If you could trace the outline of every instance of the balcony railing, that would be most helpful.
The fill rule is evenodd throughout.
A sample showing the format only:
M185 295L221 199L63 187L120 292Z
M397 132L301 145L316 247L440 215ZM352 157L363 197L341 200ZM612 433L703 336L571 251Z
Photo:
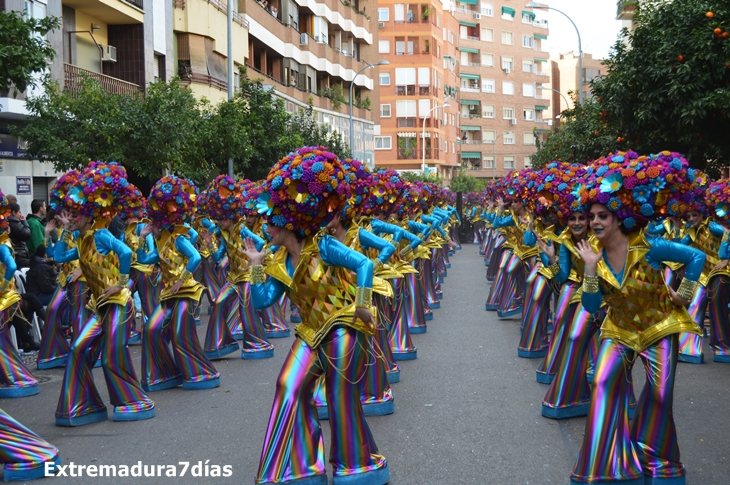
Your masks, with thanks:
M417 151L415 147L413 148L398 149L397 156L398 159L417 159Z
M477 88L467 87L462 87L460 88L462 92L471 92L476 93L480 92L480 90L477 86Z
M416 127L416 119L414 118L397 118L397 127L400 128L412 128Z
M80 84L84 76L98 81L102 88L110 93L126 95L131 95L142 91L142 88L138 85L119 79L84 69L74 65L64 63L64 87L70 91L78 91L80 88Z
M125 0L126 2L141 9L143 9L143 1L141 0Z
M396 86L396 95L399 96L411 96L415 95L415 85L408 85L406 86Z
M632 19L637 8L638 2L637 0L619 0L617 3L617 20L630 20Z
M469 40L476 41L480 41L480 39L479 37L471 36L467 36L465 37Z
M483 143L482 140L472 140L466 139L468 140L462 140L463 145L464 144L471 145L480 145Z

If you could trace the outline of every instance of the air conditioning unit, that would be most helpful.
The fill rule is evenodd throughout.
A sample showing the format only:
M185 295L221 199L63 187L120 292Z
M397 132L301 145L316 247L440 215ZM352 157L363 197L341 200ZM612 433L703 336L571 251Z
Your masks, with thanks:
M300 35L300 45L308 45L309 38L308 34L304 33L303 33L301 34Z
M478 20L482 19L481 18L481 13L474 13L473 15L473 19Z
M107 45L102 45L102 60L104 61L117 62L117 54L115 46Z
M517 124L517 120L516 118L512 118L511 120L510 118L510 125L515 125Z
M378 22L378 27L379 29L383 29L385 26L385 22Z
M505 74L510 74L511 70L508 68L504 68L503 70Z

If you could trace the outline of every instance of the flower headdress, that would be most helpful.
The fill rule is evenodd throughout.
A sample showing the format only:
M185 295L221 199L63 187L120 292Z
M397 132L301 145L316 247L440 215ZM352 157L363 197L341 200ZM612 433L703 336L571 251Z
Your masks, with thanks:
M687 202L687 211L697 211L703 214L707 212L708 208L706 203L707 191L710 185L710 181L707 175L699 170L689 168L688 171L688 176L693 179L691 185L689 192L689 198Z
M81 172L77 170L72 170L58 177L51 190L49 196L49 207L56 212L60 212L63 210L68 208L67 203L68 203L67 196L72 186L78 182Z
M164 177L161 179L152 187L148 201L148 215L154 225L167 229L170 229L176 225L184 223L187 217L191 216L195 206L195 187L191 181L173 175Z
M552 162L539 171L535 180L528 183L528 187L534 191L535 208L538 215L542 215L545 211L550 209L554 210L560 220L564 221L574 212L584 212L588 208L580 202L580 191L585 183L586 166L579 164L572 164L564 162Z
M119 202L126 195L128 184L126 170L119 164L115 162L108 162L92 161L75 179L71 174L67 174L72 182L67 194L66 201L68 207L77 209L81 214L95 218L110 219L117 213Z
M123 197L124 201L121 205L119 213L121 219L126 222L127 220L135 218L138 219L143 219L147 214L147 201L144 197L139 189L134 184L129 184L126 189L126 193Z
M358 160L352 159L347 159L341 162L345 171L344 180L348 188L348 195L345 206L340 215L343 220L351 220L358 213L365 215L371 215L373 212L373 206L366 203L370 196L373 186L374 181L370 169L363 163Z
M596 202L604 204L621 220L625 228L629 230L645 226L649 220L660 219L670 215L677 215L686 210L694 174L688 167L687 161L678 153L666 151L648 156L640 156L634 151L617 153L595 161L587 169L589 177L586 184L580 191L581 203L589 205Z
M297 232L302 235L317 233L321 226L326 225L344 207L347 187L343 181L344 175L342 164L336 155L320 146L300 148L283 158L272 167L267 178L267 189L258 198L257 210L261 214L267 216L270 224Z
M206 198L208 202L208 213L213 220L224 220L229 219L236 220L241 217L242 202L241 197L240 187L233 178L226 175L220 175L213 181L212 181L206 190Z
M407 191L408 183L402 179L398 172L388 169L380 169L371 174L371 188L369 196L365 202L364 211L370 214L378 212L389 215L397 208L400 210L401 206L409 203L401 200L404 195Z
M259 215L257 208L259 196L266 190L266 184L265 180L255 181L246 180L239 181L241 189L242 207L242 211L244 215Z
M710 211L719 218L725 221L730 221L730 179L722 179L711 183L707 191L707 195L705 201Z
M0 232L3 232L7 230L9 226L9 221L8 219L11 215L10 204L6 197L0 188Z

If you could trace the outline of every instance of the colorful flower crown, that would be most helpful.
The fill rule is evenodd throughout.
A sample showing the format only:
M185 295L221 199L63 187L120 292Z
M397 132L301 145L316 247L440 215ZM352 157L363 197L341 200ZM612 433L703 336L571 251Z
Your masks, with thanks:
M585 183L586 171L587 167L585 165L562 162L552 162L537 172L537 179L528 182L528 188L534 189L535 210L538 215L543 215L548 210L553 209L561 221L565 221L573 212L585 212L588 208L580 202L580 190Z
M587 169L587 184L580 189L580 203L588 205L597 202L603 204L621 220L625 228L629 230L645 226L650 220L661 219L670 215L679 215L686 210L691 194L691 186L694 180L694 171L688 168L688 163L679 153L666 151L648 156L639 156L635 151L617 153L595 161Z
M192 213L196 206L196 193L194 184L189 180L172 175L164 177L156 182L156 184L152 187L148 201L148 215L153 224L168 230L178 224L183 224Z
M366 203L370 197L374 181L370 169L363 163L358 160L352 159L347 159L341 162L345 173L343 181L347 184L348 192L348 196L345 206L340 214L341 218L345 221L351 220L357 215L371 215L373 212L373 207Z
M0 232L3 232L7 230L9 226L9 222L8 219L11 215L10 204L6 197L0 188Z
M130 183L127 187L119 212L120 218L125 222L131 219L143 219L147 214L147 201L144 197L139 189L134 185Z
M69 208L67 204L68 202L67 197L70 190L74 183L78 182L81 173L77 170L72 170L58 177L51 190L49 196L49 207L58 213Z
M341 211L345 203L347 186L343 181L345 173L338 157L321 146L301 147L283 158L272 167L266 180L267 188L258 198L257 210L261 214L267 216L270 224L297 232L303 236L318 232L320 227L329 223L336 214Z
M730 179L725 178L711 183L706 194L705 202L709 210L719 218L727 222L730 220Z
M206 190L207 210L208 215L214 220L236 220L240 218L242 214L242 203L240 187L233 178L226 175L220 175L210 183Z
M368 197L364 203L363 212L370 214L380 212L386 215L390 215L398 208L400 209L403 205L409 202L401 200L407 192L408 183L402 179L398 172L388 169L380 169L371 174L371 189Z
M252 181L246 179L239 182L241 189L242 205L242 213L247 216L254 215L259 216L257 208L259 196L266 190L266 180Z
M127 193L128 182L126 171L120 164L113 162L92 161L78 176L68 172L68 178L71 183L66 196L66 205L70 208L78 210L82 215L105 219L110 219L117 215L119 203Z
M693 179L691 185L687 207L687 211L696 211L706 215L708 210L707 201L707 191L710 185L710 181L707 175L699 170L689 168L688 172Z

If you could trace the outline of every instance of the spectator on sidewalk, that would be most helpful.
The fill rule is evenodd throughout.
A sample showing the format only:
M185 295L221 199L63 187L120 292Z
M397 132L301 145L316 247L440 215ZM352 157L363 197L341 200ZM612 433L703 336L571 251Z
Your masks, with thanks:
M29 242L27 243L29 255L35 255L37 247L44 244L44 228L45 224L44 219L46 215L46 201L39 199L34 199L31 203L31 214L27 217L29 226L31 230L31 237Z
M28 223L20 210L20 206L16 203L9 203L11 214L8 219L9 225L9 237L11 241L14 252L15 261L18 269L30 267L30 259L27 247L27 243L31 237L31 231Z
M36 296L43 306L48 306L58 286L57 278L57 274L51 263L46 256L46 245L42 245L37 248L29 269L26 275L26 283L25 285L26 293L30 293Z

